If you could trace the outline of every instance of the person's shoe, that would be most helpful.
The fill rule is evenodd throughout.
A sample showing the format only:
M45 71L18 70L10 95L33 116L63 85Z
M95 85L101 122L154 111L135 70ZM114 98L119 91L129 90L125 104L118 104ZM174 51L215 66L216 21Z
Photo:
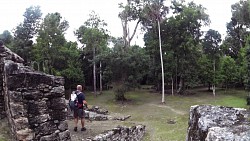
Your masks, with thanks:
M77 127L74 127L74 131L76 132L77 131Z
M86 128L84 127L80 129L82 130L80 131L86 131Z

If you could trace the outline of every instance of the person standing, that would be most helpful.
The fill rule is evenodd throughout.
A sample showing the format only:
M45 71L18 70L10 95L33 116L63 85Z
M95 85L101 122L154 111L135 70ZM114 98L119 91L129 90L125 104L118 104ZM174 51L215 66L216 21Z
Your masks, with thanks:
M83 89L82 85L77 85L76 95L77 99L76 97L77 103L76 108L74 110L74 120L75 124L74 131L77 131L77 128L78 120L81 119L81 127L82 125L81 131L85 131L86 130L85 125L85 115L84 106L87 105L87 102L86 102L84 93L83 92L82 93Z

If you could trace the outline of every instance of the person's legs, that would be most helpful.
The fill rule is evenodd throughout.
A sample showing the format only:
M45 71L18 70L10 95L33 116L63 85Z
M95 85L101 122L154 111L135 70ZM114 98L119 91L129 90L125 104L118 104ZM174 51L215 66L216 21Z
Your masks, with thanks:
M78 117L78 111L76 110L74 110L74 122L75 126L74 127L74 131L77 131Z
M81 124L82 126L81 131L85 131L86 130L85 125L85 111L83 109L79 109L79 118L81 118Z
M82 126L81 131L85 131L86 129L84 125L85 125L85 118L81 118L81 122Z

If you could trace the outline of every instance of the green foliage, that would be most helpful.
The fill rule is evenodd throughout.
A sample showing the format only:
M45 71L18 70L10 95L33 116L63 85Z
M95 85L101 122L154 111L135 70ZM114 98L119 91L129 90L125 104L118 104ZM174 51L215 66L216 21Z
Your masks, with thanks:
M61 21L62 16L58 13L51 13L46 15L40 29L39 30L37 39L37 43L33 50L33 54L35 62L43 62L45 70L42 70L45 72L51 74L58 74L58 72L62 67L63 64L65 64L64 58L63 54L58 51L62 50L66 43L66 40L64 36L64 32L68 27L68 22L66 21Z
M199 80L204 84L208 84L208 88L210 91L210 86L213 82L214 76L213 78L214 74L213 69L213 64L212 60L211 60L207 57L208 56L204 54L204 55L201 56L198 61L199 67Z
M201 5L197 5L191 2L186 5L173 0L171 8L175 13L175 15L163 20L161 25L162 43L164 58L165 72L165 76L176 78L176 80L180 82L180 79L185 80L184 82L190 86L194 86L197 81L197 71L198 67L197 60L201 55L200 38L202 34L201 30L201 26L209 23L208 15L204 12L205 10ZM157 28L154 26L147 30L147 32L144 37L145 44L147 52L150 56L151 60L150 60L153 67L150 70L151 78L157 83L159 82L158 78L158 74L160 74L160 67L154 64L159 64L160 59L158 54L159 50L156 46L157 46L157 39L158 41L157 32L158 34ZM185 88L184 85L181 89Z
M144 49L137 46L132 46L125 51L127 52L124 52L122 44L121 44L117 41L115 44L114 48L110 50L110 52L105 56L104 61L105 61L107 65L107 69L109 69L111 73L111 79L115 88L115 93L118 95L115 97L119 98L116 100L123 100L125 99L124 95L129 89L138 87L143 78L147 72L148 67L149 69L148 62L148 57L145 53Z
M28 8L27 8L23 16L24 16L24 21L17 26L14 32L14 40L13 51L15 52L24 59L25 63L30 64L31 60L31 52L33 44L32 38L33 40L33 38L36 34L40 26L40 22L42 14L39 6L34 7L32 6Z
M84 73L88 73L89 75L88 79L92 81L93 80L92 84L93 84L94 93L97 94L96 92L97 82L96 76L97 72L96 66L98 62L101 63L102 61L101 54L106 50L108 37L107 31L104 26L108 25L102 20L100 18L95 12L91 12L87 21L75 31L75 36L76 34L77 38L83 46L83 51L81 55L82 57L81 59L83 64L86 64L83 68ZM90 66L94 66L92 70L91 71ZM93 75L93 77L92 78L89 76ZM102 81L102 78L99 80ZM93 72L92 74L89 72ZM101 69L103 68L98 68Z
M228 86L230 83L232 87L233 85L234 87L237 73L237 67L234 59L229 56L225 56L222 58L221 65L221 76L223 84L227 87L225 88L228 88Z
M215 60L213 59L219 58L219 56L221 53L219 44L221 41L221 36L219 32L211 29L209 29L206 34L203 40L203 49L204 53L208 55L211 58L209 59Z
M0 40L2 40L6 46L10 45L13 41L13 37L9 31L7 30L5 30L5 32L4 30L2 34L0 34Z
M39 71L43 71L47 73L60 76L64 76L65 80L65 88L69 88L76 83L83 83L83 75L81 69L81 65L79 59L80 55L80 51L77 46L77 43L71 42L67 42L64 36L64 32L66 31L69 26L67 21L62 19L60 13L51 13L46 15L44 19L38 32L37 42L34 47L32 51L33 58L33 62L37 62L35 63L38 64Z

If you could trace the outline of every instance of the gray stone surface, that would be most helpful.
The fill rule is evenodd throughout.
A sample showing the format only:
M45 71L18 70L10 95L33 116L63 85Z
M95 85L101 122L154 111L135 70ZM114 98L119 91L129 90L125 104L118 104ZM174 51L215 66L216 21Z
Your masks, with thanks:
M221 141L225 141L223 140L230 141L238 140L241 141L246 141L250 140L250 128L249 113L246 109L227 107L220 106L204 105L200 105L202 106L195 105L197 106L192 106L190 110L190 115L188 131L186 140L189 141L216 141L214 140Z
M136 125L138 126L126 127L118 126L118 127L111 130L106 131L103 133L91 138L83 139L83 141L140 141L144 135L145 133L145 126L143 125Z
M64 95L64 80L62 77L58 77L34 71L31 67L22 65L23 59L8 49L4 47L0 47L0 88L1 92L0 95L0 118L7 116L11 130L13 135L16 140L27 141L70 141L70 134L66 120L67 113L66 109L66 105Z

